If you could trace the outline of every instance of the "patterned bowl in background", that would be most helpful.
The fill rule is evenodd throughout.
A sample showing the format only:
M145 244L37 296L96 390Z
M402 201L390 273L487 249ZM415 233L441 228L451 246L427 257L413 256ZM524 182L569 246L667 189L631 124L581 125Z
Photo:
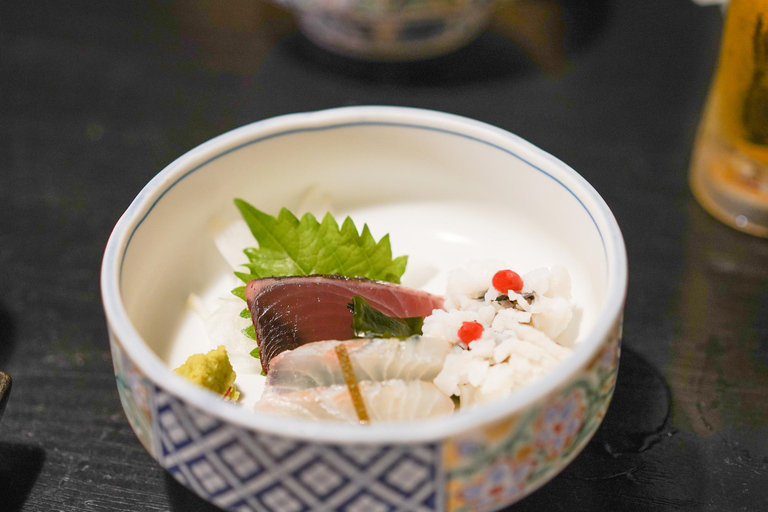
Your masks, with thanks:
M580 452L601 423L613 393L620 350L621 321L627 283L627 265L623 239L612 213L591 186L564 163L510 133L484 123L444 113L400 107L352 107L266 119L221 135L178 158L146 185L117 224L104 253L101 283L119 394L129 422L150 454L182 484L223 509L267 511L481 511L497 509L519 500L551 479ZM310 192L316 198L319 192L339 214L351 214L359 226L366 221L377 238L390 231L395 254L409 254L409 271L429 269L428 291L441 292L447 270L490 256L519 262L521 268L565 263L572 276L576 315L565 337L576 342L574 353L553 372L502 401L427 421L359 426L272 417L226 402L169 371L191 354L213 348L186 302L191 292L204 298L227 292L232 272L216 251L209 229L212 219L236 219L232 198L240 197L273 214L282 206L296 209Z
M471 41L484 29L498 0L273 0L290 10L297 16L300 27L307 37L323 47L336 52L370 59L389 60L407 60L432 57L455 50Z

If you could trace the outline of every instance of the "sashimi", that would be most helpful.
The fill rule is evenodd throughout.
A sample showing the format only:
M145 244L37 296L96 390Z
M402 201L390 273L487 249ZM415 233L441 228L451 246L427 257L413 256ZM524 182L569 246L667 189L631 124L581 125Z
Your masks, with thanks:
M362 381L359 386L371 422L404 421L420 420L450 414L454 411L454 403L432 383L419 380L409 381L390 380L382 382ZM320 388L312 388L288 394L263 397L255 406L256 411L311 420L337 421L358 423L358 417L348 388L343 384Z
M404 340L395 338L381 339L358 339L346 341L320 341L307 344L292 350L284 351L272 359L266 385L267 394L285 394L315 387L324 387L344 383L344 376L340 367L335 349L336 345L342 344L346 346L355 376L360 381L382 381L394 379L432 381L441 371L445 359L453 346L448 340L419 336L414 336Z
M242 389L242 404L265 412L313 420L328 420L358 423L419 420L507 397L555 369L571 353L581 331L574 318L570 276L564 267L541 268L521 273L501 261L475 262L448 274L445 298L398 285L405 272L407 256L393 257L388 234L376 241L366 225L360 233L349 217L341 225L328 213L319 222L311 213L298 217L284 208L274 217L239 200L235 201L249 233L240 226L220 226L215 242L228 262L241 270L234 273L242 283L213 313L204 297L191 296L189 303L206 323L206 331L217 350L193 356L177 371L191 381L209 385L226 400L238 401Z
M353 316L348 306L355 294L365 298L372 306L388 316L404 318L430 315L433 310L442 308L443 299L438 296L390 283L357 278L314 275L265 278L251 280L246 287L245 294L258 342L262 367L265 372L269 372L271 359L285 350L291 350L310 342L325 340L344 340L353 338L352 320Z

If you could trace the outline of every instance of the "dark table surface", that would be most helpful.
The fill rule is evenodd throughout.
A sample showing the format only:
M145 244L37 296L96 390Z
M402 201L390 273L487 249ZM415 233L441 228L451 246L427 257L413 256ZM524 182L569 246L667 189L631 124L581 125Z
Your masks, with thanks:
M0 369L13 375L13 392L0 426L0 511L182 511L214 509L176 483L145 452L127 424L116 392L98 286L100 259L111 227L144 184L175 157L223 131L278 114L357 104L393 104L438 109L480 119L516 133L564 160L591 182L614 211L626 239L630 269L623 352L616 394L603 426L582 454L557 478L510 509L516 512L549 510L590 511L643 510L768 510L768 240L749 237L716 222L695 203L687 184L687 166L697 124L717 55L722 20L717 7L700 7L688 0L520 0L498 13L491 27L468 47L444 57L415 64L380 64L341 58L309 44L286 13L258 0L147 2L37 2L4 2L0 8Z

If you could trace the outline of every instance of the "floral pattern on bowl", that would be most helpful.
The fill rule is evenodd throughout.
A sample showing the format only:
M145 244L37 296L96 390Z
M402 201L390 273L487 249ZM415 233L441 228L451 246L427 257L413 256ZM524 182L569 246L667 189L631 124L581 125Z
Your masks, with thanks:
M600 425L612 397L617 375L621 333L620 323L598 354L580 375L521 417L516 416L467 436L451 440L445 447L448 478L448 509L454 511L478 511L495 509L501 503L514 503L547 482L581 451Z

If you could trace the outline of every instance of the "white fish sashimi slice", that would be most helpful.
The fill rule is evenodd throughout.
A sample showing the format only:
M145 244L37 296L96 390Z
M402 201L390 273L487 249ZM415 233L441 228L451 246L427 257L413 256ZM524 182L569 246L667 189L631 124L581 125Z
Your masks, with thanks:
M442 369L445 358L451 349L451 343L445 340L420 336L415 336L404 340L395 338L381 339L359 339L344 341L324 341L309 343L293 350L285 351L272 359L266 385L266 394L284 394L315 387L327 387L345 382L338 360L335 347L341 343L345 344L357 381L414 380L432 381Z
M391 339L372 339L367 343L363 343L350 353L356 377L360 380L382 381L391 379L432 381L441 370L445 358L452 348L451 343L446 340L421 336L415 336L405 340Z
M366 381L361 383L361 390L371 421L407 421L424 419L451 414L455 407L453 400L441 392L433 383L420 380L405 381L399 380L390 380L379 383Z
M335 347L341 342L333 340L308 343L292 350L287 350L272 359L265 387L264 395L279 394L286 394L312 388L325 387L345 382L339 363ZM355 351L358 346L367 340L361 339L349 341L345 343L348 353Z
M420 420L450 414L454 411L454 402L445 395L432 383L418 380L411 381L389 380L382 382L363 381L358 385L371 422L405 421ZM256 411L311 420L338 421L357 423L358 419L349 390L345 384L319 388L313 388L282 395L272 395L262 398L255 406Z

